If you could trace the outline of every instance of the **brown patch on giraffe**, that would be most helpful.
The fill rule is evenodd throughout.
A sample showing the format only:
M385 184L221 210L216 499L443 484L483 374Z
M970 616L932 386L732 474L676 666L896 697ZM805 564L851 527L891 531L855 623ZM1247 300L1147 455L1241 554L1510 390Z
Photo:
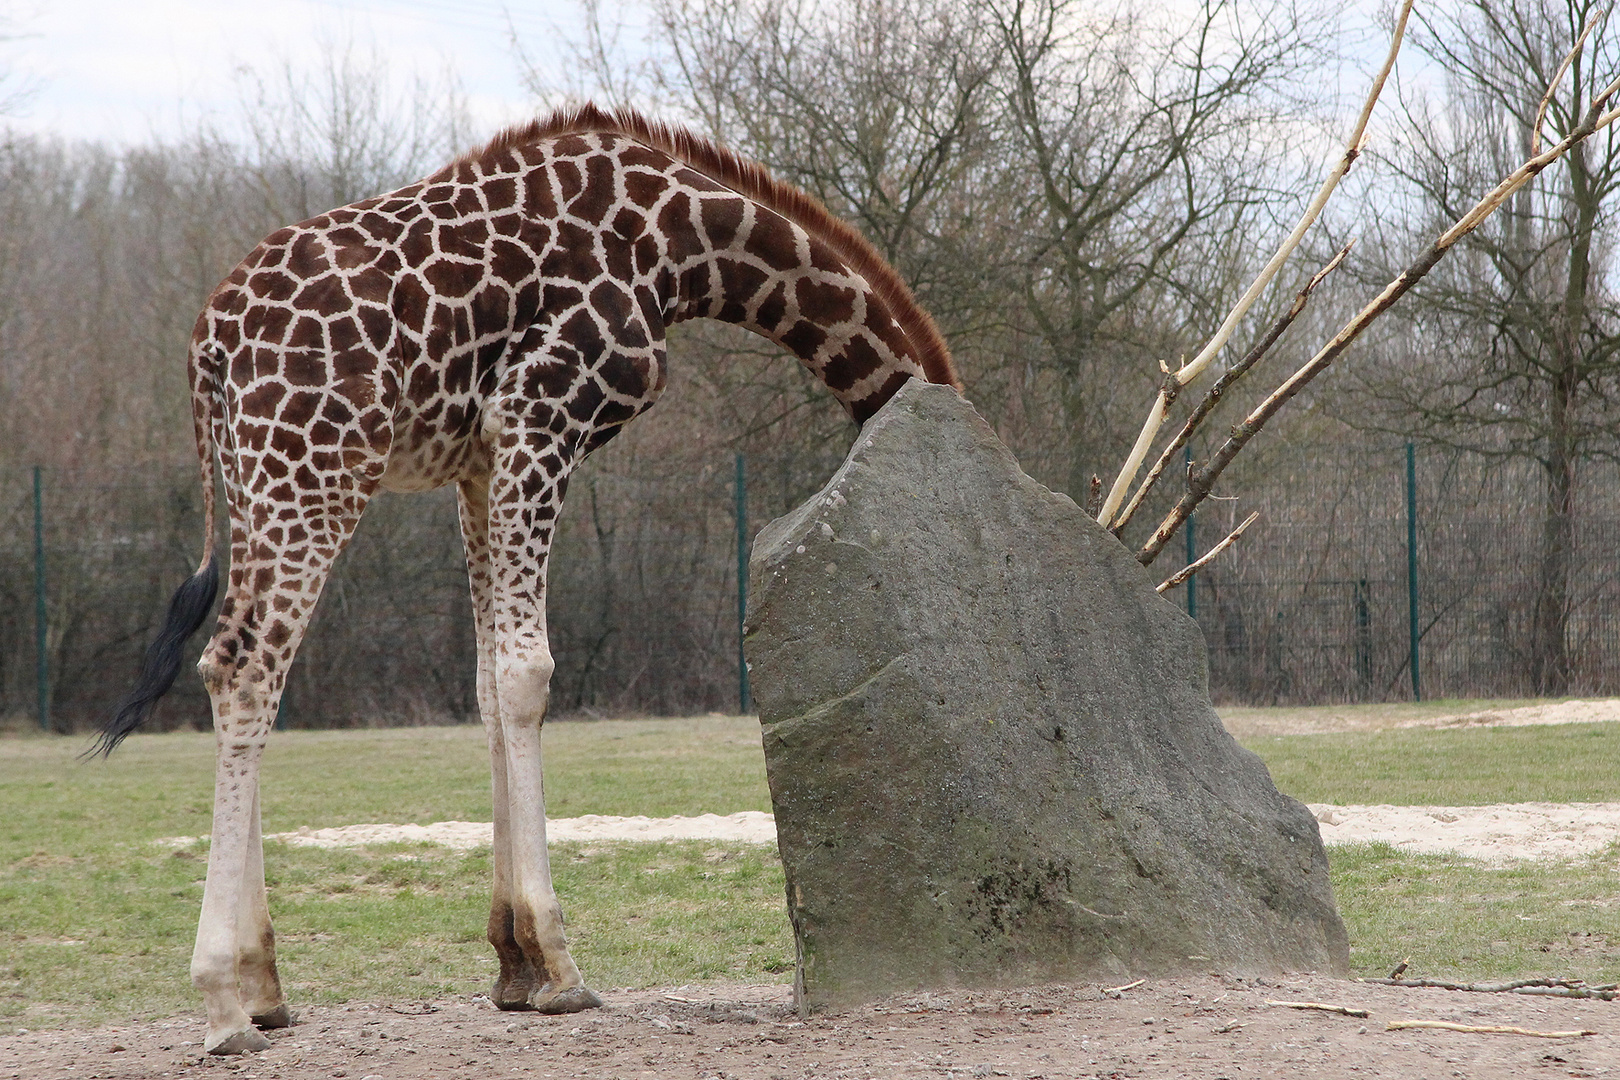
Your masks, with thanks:
M787 307L786 296L787 291L785 282L778 282L767 297L760 304L756 311L754 319L761 329L769 333L774 332L786 316Z
M554 158L551 164L551 170L555 178L557 193L562 206L571 208L573 202L584 189L584 180L579 166L573 161ZM562 152L560 143L558 150Z
M605 268L612 279L623 281L633 280L635 273L632 243L615 232L599 233L603 251Z
M801 317L822 326L848 322L853 318L857 294L854 289L828 282L816 281L809 277L801 277L796 284L795 301Z
M659 259L659 247L657 241L650 235L644 234L635 241L633 246L634 254L635 271L638 276L645 275L650 272L657 266Z
M279 383L267 382L241 396L241 404L244 414L266 418L274 417L279 404L288 392L287 387Z
M373 264L358 272L348 275L345 280L349 292L356 301L386 304L391 296L393 285L393 275L379 266Z
M670 180L658 172L631 169L625 174L624 181L626 193L632 204L648 211L655 206L659 197L670 187ZM630 165L639 164L633 159L637 156L651 156L651 151L643 151L638 155L639 148L631 147L621 152L620 158L623 163ZM662 162L655 164L656 169L666 167L669 159L665 158Z
M284 302L293 296L298 287L296 279L290 275L279 270L271 270L257 272L248 277L246 284L249 291L256 297L276 302Z
M419 334L424 330L432 300L427 290L419 279L413 275L400 278L394 292L392 310L394 320L408 331ZM373 322L367 319L368 335L375 329L373 340L393 335L394 330L393 323Z
M438 296L453 298L465 297L480 283L485 274L483 266L477 263L459 261L444 256L431 261L423 268L422 273L430 290Z
M286 344L291 348L300 349L324 349L326 345L326 333L324 324L310 316L299 316L294 323L291 331L286 340Z
M883 367L885 362L883 357L875 350L865 336L857 334L847 343L842 352L829 361L822 372L822 380L833 390L847 390Z
M482 220L460 221L450 226L440 226L438 244L440 254L477 261L482 259L491 234L487 223Z
M287 383L293 386L325 386L329 380L329 373L325 354L317 352L289 352L284 355L282 374Z
M481 187L474 183L475 178L464 181L468 186L461 187L451 205L458 214L464 217L483 213L487 209L481 194Z
M580 195L568 205L570 214L593 225L601 224L616 202L615 179L617 168L613 158L606 154L594 154L585 161L585 185Z
M702 230L713 249L727 249L732 246L742 225L745 209L743 200L734 196L729 198L704 198L699 201L699 214Z
M292 394L288 399L276 417L282 424L298 427L302 427L314 418L322 402L322 394L306 391Z
M714 261L719 271L721 292L726 302L746 307L761 291L770 280L769 275L763 270L749 262L728 258L719 258Z
M288 272L296 278L305 280L329 270L332 266L323 247L319 232L305 231L297 234L289 248L287 264Z
M342 278L335 274L327 274L307 283L297 294L292 302L298 309L315 312L325 317L348 310L352 302L344 288Z
M828 337L826 332L811 322L801 319L790 329L781 335L780 341L801 358L814 357Z
M762 209L756 211L752 227L744 244L744 250L762 261L774 271L784 272L798 268L802 262L797 249L797 240L792 226L780 215L768 210Z
M327 325L327 340L329 350L346 352L360 347L363 343L361 332L354 319L347 315L333 320Z
M507 282L513 282L521 280L534 270L533 250L508 240L496 239L490 246L490 271L497 279Z
M494 177L484 181L482 187L485 200L489 209L494 211L517 206L519 189L516 179L509 177Z
M265 304L255 304L248 309L242 320L243 331L248 339L268 343L278 344L282 341L293 314L290 310L277 306Z
M601 275L601 266L595 255L594 248L595 234L571 222L565 221L557 223L556 241L541 260L540 272L544 277L583 282L590 282Z

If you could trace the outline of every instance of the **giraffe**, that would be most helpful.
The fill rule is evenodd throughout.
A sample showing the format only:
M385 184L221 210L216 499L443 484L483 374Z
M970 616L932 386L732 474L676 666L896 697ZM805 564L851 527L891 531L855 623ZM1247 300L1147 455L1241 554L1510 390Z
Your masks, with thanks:
M563 1014L600 1006L569 953L547 859L540 737L553 665L545 623L546 560L569 476L578 463L656 401L666 384L665 327L698 316L735 323L780 344L817 376L858 423L868 418L909 378L960 385L946 344L899 276L854 229L756 164L687 131L585 104L508 130L423 181L271 233L214 291L196 323L187 359L207 525L200 567L177 591L135 687L104 727L95 749L106 754L141 723L178 674L181 646L210 612L220 582L213 530L216 456L231 524L229 573L215 631L197 665L209 692L218 744L211 845L191 976L207 1007L206 1051L226 1055L268 1047L261 1029L288 1025L264 885L257 772L287 673L329 570L377 489L412 493L455 483L477 633L477 697L490 751L494 831L492 899L487 931L501 966L491 996L498 1008Z

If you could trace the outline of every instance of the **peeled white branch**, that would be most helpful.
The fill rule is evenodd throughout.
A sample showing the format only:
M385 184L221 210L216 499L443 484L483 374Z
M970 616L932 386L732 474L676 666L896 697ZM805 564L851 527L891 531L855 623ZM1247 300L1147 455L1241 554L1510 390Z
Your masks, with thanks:
M1138 552L1138 560L1149 564L1242 448L1281 407L1348 348L1366 327L1419 281L1462 239L1531 179L1575 145L1620 119L1620 108L1602 111L1620 88L1619 77L1596 95L1581 122L1554 146L1524 162L1456 222L1341 329L1332 340L1257 406L1244 421L1233 427L1232 434L1211 459L1188 480L1188 491Z
M1223 551L1239 538L1260 515L1257 511L1251 513L1242 523L1204 555L1174 574L1158 586L1156 591L1161 594L1185 581L1216 558Z
M1236 364L1223 374L1188 417L1177 435L1162 449L1158 459L1111 526L1116 533L1126 525L1167 468L1177 452L1185 446L1225 393L1263 358L1303 311L1313 290L1346 258L1354 243L1352 239L1299 290L1288 310L1283 313L1264 337Z
M1404 0L1398 15L1389 53L1375 80L1341 157L1298 223L1238 301L1208 344L1191 360L1166 376L1148 417L1099 512L1097 519L1110 527L1155 438L1180 390L1200 375L1228 341L1237 326L1298 245L1361 152L1369 119L1399 52L1413 0Z

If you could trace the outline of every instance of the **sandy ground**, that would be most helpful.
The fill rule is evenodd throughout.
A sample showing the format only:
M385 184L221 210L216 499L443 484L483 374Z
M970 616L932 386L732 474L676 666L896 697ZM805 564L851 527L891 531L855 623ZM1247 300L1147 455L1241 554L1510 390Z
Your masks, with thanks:
M1500 726L1520 726L1620 721L1620 699L1572 700L1539 703L1475 711L1455 711L1444 704L1409 704L1389 706L1322 706L1293 709L1226 707L1217 709L1225 726L1237 738L1413 728L1458 728Z
M1252 979L1196 975L1155 981L1112 994L1097 985L912 995L803 1021L791 1010L787 987L722 984L607 993L606 1010L563 1018L498 1012L481 996L438 1001L308 1008L294 1027L271 1033L271 1049L235 1060L200 1054L201 1018L188 1017L142 1025L0 1036L0 1078L7 1080L138 1080L215 1074L261 1080L325 1077L352 1080L427 1080L501 1077L694 1080L844 1080L1007 1077L1031 1080L1134 1077L1206 1080L1266 1077L1509 1078L1620 1076L1620 1004L1386 987L1311 976ZM1596 1031L1595 1035L1556 1038L1432 1030L1387 1030L1388 1021L1409 1019L1554 1031ZM1267 1001L1314 1001L1368 1009L1366 1018L1273 1006Z
M1527 803L1469 807L1311 804L1326 844L1380 841L1412 852L1451 852L1494 862L1530 858L1571 858L1593 853L1620 839L1620 803L1578 804ZM591 816L550 820L547 830L551 841L648 842L690 839L775 844L774 816L753 811L735 814L664 818ZM272 834L268 838L296 846L353 847L393 841L428 842L460 849L491 845L491 825L486 822L445 821L427 824L364 824ZM164 837L158 843L179 848L200 842L202 837Z

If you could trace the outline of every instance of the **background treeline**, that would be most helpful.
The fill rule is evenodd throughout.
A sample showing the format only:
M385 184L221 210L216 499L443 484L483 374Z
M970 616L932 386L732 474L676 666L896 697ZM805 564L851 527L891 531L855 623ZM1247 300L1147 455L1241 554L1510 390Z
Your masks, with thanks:
M972 399L1035 478L1085 503L1093 474L1110 482L1159 380L1160 365L1195 351L1292 222L1345 122L1328 71L1358 97L1357 49L1320 10L1211 3L1168 17L1150 5L948 0L647 0L652 37L626 59L588 7L573 87L534 81L537 102L583 92L686 121L766 163L858 225L903 272L950 339ZM1253 508L1264 518L1196 587L1217 697L1256 702L1373 699L1408 696L1405 442L1415 442L1424 695L1620 693L1620 613L1613 204L1620 154L1600 135L1489 224L1244 453L1194 523L1200 551ZM247 73L242 139L205 129L181 144L118 149L8 136L0 152L0 714L28 723L35 697L34 466L42 494L51 711L58 728L85 727L120 694L169 592L195 562L200 523L182 357L194 315L215 283L271 228L420 177L474 140L453 85L392 77L378 59L336 49L320 71ZM854 430L826 393L767 343L716 325L684 324L671 338L672 387L661 404L576 474L550 574L556 710L682 713L737 708L735 455L747 466L747 535L815 490L840 462ZM1457 3L1416 29L1413 82L1386 98L1381 130L1315 245L1233 341L1240 354L1340 241L1357 235L1357 250L1253 379L1275 381L1523 154L1553 67L1594 6L1579 0L1521 0L1510 9ZM333 725L423 722L474 717L472 637L451 494L378 498L329 586L290 683L287 723ZM1579 95L1614 77L1616 50L1603 41L1588 49L1547 109L1549 139L1572 124ZM183 677L159 724L207 723L202 689ZM1178 490L1168 482L1124 533L1129 544L1151 529ZM1209 441L1267 387L1233 392ZM1179 538L1152 568L1165 577L1185 560Z

